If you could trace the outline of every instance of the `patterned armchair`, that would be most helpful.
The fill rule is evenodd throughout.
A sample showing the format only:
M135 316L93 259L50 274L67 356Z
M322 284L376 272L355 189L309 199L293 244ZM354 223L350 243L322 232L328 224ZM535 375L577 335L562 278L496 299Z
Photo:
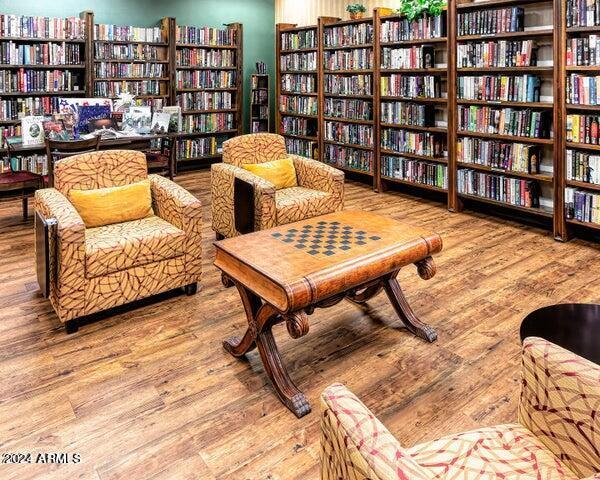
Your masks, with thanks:
M519 423L495 426L453 435L405 449L358 399L342 385L336 384L327 388L322 395L321 438L321 479L326 480L391 480L472 479L549 480L600 479L600 367L564 349L542 339L532 337L525 340L522 353L522 387L518 413Z
M337 211L343 209L343 198L344 176L343 172L317 161L286 153L284 138L277 134L261 133L235 137L223 143L223 163L212 165L211 174L212 204L212 224L218 238L231 237L250 231L262 230L312 217ZM288 157L292 158L297 175L298 187L276 190L273 184L241 168L241 164L254 163L261 163ZM240 231L235 213L246 216L248 212L248 206L242 205L242 209L236 208L240 203L250 203L254 198L249 212L254 221L247 231ZM234 198L236 180L250 185L252 192L247 199Z
M188 294L194 294L201 275L201 246L202 210L200 201L181 187L159 175L148 175L145 155L141 152L122 150L112 150L82 154L63 159L54 166L54 188L38 190L35 195L36 211L45 219L56 219L56 233L50 236L49 250L50 270L49 298L57 315L69 333L77 330L77 318L179 287L184 286ZM154 216L134 221L87 229L77 211L67 198L71 189L93 189L126 185L146 178L150 180Z

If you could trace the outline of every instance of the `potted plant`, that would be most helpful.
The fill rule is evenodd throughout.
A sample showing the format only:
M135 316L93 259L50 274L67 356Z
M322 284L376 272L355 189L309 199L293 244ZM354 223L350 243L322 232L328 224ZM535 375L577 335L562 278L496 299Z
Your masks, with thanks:
M354 4L352 4L348 5L346 9L350 14L350 18L354 20L355 19L361 19L366 11L366 9L362 4L358 3Z
M398 13L406 17L410 22L424 15L436 16L440 15L447 4L446 0L401 0L400 7Z

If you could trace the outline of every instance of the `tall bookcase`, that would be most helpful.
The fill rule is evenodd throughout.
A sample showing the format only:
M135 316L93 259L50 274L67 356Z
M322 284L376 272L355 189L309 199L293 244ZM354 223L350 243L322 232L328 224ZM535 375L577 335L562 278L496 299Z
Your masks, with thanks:
M242 85L243 81L243 28L241 23L232 23L219 30L202 27L191 27L176 25L174 39L171 43L174 71L172 100L182 108L184 133L179 135L178 160L180 166L192 163L205 165L221 158L221 144L228 138L243 133L242 115L243 103Z
M557 88L562 94L557 107L563 120L559 146L562 156L559 166L561 173L557 188L558 192L557 198L562 207L555 220L558 224L562 240L583 231L600 233L600 145L598 124L600 112L600 98L597 93L597 79L600 74L600 50L596 36L600 35L600 17L597 2L583 3L572 0L560 0L559 32L560 40L559 54L561 59L559 82Z
M276 24L276 96L277 106L275 114L275 131L284 136L288 152L297 154L316 159L320 159L319 140L320 136L319 123L319 116L321 112L319 105L319 93L322 87L318 69L319 59L319 48L320 42L318 33L319 29L316 25L298 27L294 24Z
M250 133L269 132L271 127L270 114L270 76L267 74L252 74L250 77L250 100L249 123Z
M87 74L89 27L85 14L82 18L51 18L46 25L38 24L36 20L20 22L3 17L0 34L0 45L4 53L0 61L0 71L6 83L0 89L0 148L5 152L5 137L21 135L19 117L25 113L32 115L48 115L57 111L59 98L69 96L84 96L87 92ZM46 175L47 169L41 157L20 158L21 167ZM64 23L69 25L65 32Z

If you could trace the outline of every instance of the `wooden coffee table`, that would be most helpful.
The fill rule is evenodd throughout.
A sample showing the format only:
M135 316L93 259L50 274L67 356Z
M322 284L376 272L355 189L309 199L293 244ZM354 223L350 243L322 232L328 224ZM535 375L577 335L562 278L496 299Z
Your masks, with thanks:
M294 385L284 366L271 330L274 324L284 322L291 337L300 338L309 332L309 316L318 307L331 307L345 298L360 305L384 290L398 315L412 333L430 342L436 341L437 336L433 328L421 322L407 303L397 279L398 271L406 265L415 264L420 277L426 280L432 278L436 270L431 256L442 250L442 241L439 235L422 230L373 213L361 211L343 211L216 242L215 266L223 272L224 280L233 282L239 291L248 321L248 327L243 337L233 337L224 342L224 348L237 358L257 347L266 371L279 398L299 418L310 412L310 405L301 391Z

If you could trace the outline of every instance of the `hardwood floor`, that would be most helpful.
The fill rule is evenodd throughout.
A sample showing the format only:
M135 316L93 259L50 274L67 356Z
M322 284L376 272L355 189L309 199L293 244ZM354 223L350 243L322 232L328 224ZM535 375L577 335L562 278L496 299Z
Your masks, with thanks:
M347 183L346 207L373 210L441 233L445 247L437 257L438 273L431 281L421 281L412 267L399 276L415 312L438 330L439 340L431 345L405 332L382 293L364 310L345 302L330 309L317 311L311 318L310 333L300 341L292 340L281 325L275 332L290 373L313 406L313 413L299 420L279 402L267 380L256 350L244 361L235 360L221 348L221 340L244 331L246 323L236 289L225 290L214 267L210 216L209 173L184 174L176 179L205 203L204 274L201 291L195 296L169 294L82 327L77 334L67 336L48 303L38 292L34 274L32 221L21 223L20 203L3 204L0 229L0 453L78 452L82 462L68 465L0 465L1 479L193 479L302 480L318 478L319 394L329 383L342 382L355 392L406 446L448 433L515 420L519 382L519 322L528 312L543 305L567 301L600 302L599 246L579 240L564 244L555 242L547 232L480 215L449 213L442 205L395 193L375 194L361 184Z

